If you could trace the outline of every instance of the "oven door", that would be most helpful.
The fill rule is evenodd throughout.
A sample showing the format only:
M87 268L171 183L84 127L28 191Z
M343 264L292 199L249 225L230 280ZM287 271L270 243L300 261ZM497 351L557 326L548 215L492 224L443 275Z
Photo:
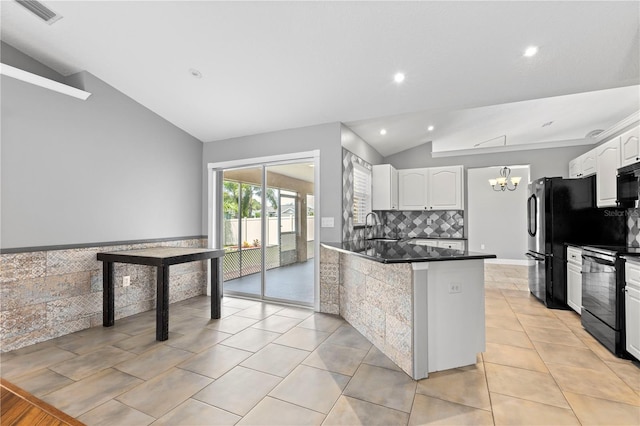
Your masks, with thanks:
M582 269L582 304L584 309L614 330L620 330L619 317L617 314L617 300L616 271L615 262L595 256L586 253L582 255L583 260Z

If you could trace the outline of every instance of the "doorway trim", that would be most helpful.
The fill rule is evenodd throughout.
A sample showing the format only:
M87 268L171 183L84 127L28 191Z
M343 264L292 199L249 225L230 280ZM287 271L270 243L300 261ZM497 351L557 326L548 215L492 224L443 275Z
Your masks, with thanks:
M289 163L295 161L307 161L314 163L314 214L318 219L321 205L320 192L320 150L301 152L218 162L207 164L207 201L208 205L207 224L208 248L223 248L222 196L223 178L224 169L265 166L270 166ZM314 298L313 309L319 312L320 306L319 281L320 266L320 220L314 220ZM207 280L207 295L211 295L210 279ZM221 269L223 262L219 262L219 268ZM210 278L211 271L207 270ZM220 276L222 276L222 270L220 270Z

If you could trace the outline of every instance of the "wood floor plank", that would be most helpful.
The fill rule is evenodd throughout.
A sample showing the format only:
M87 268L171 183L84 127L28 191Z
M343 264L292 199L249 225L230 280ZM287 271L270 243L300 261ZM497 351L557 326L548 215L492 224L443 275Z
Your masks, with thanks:
M0 387L1 391L0 406L0 423L4 426L34 425L43 426L84 426L84 424L11 383L1 378L0 379Z

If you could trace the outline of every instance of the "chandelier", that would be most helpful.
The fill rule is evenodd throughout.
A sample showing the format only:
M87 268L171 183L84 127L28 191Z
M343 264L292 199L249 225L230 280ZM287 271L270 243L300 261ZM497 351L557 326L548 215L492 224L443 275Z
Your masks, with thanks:
M521 177L510 177L511 169L505 166L499 170L500 177L493 179L489 179L489 182L492 187L494 191L503 191L507 190L511 191L515 191L520 183ZM511 183L512 187L509 186Z

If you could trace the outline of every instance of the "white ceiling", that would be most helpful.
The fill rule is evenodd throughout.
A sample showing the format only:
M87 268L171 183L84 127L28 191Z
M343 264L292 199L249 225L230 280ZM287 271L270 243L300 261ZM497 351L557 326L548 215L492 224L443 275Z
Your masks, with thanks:
M260 2L166 1L48 1L44 3L64 17L49 26L12 1L1 1L1 39L66 76L85 69L204 142L335 121L344 122L385 156L431 140L435 151L467 149L477 143L506 134L508 145L579 139L592 129L609 127L640 108L638 86L611 92L606 90L640 84L640 3L603 1L511 2ZM541 47L537 56L528 59L521 54L531 44ZM397 70L406 73L406 81L399 85L392 81ZM191 67L203 73L200 80L189 75ZM383 126L389 130L384 138L378 132ZM555 123L541 130L541 124L550 121ZM436 127L432 133L425 130L430 123ZM574 97L568 95L599 91Z

